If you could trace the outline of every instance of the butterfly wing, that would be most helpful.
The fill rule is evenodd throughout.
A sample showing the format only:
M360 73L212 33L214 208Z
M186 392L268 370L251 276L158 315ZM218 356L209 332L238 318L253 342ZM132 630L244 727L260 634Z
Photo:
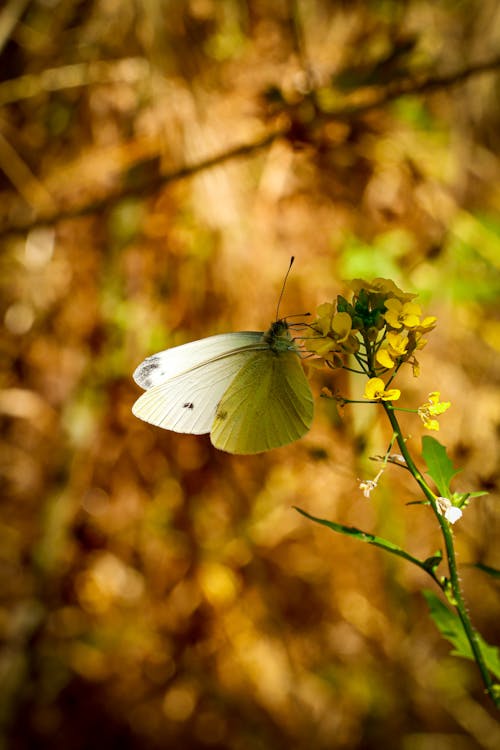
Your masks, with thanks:
M135 371L134 378L143 387L148 388L134 404L132 410L134 415L147 422L163 428L182 433L203 434L209 432L214 420L217 406L223 395L238 372L263 344L261 332L241 332L219 335L173 348L147 358Z
M216 448L238 454L253 454L285 445L298 439L310 429L313 417L313 397L297 353L290 351L275 352L268 350L254 353L235 376L218 404L211 432L211 441Z
M181 374L193 368L208 362L222 355L227 355L231 350L258 345L262 338L262 332L244 331L216 335L168 349L153 355L144 360L136 369L133 374L134 381L145 390L149 389Z

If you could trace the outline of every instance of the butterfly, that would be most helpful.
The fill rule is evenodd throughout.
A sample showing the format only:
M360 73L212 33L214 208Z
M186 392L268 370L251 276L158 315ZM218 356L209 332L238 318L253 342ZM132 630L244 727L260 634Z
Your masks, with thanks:
M132 407L134 415L151 424L180 433L201 434L209 433L212 444L218 449L237 454L254 454L285 445L302 437L311 427L314 409L313 396L301 364L300 352L290 333L290 327L285 319L278 319L279 306L289 272L294 260L293 256L279 298L275 320L266 332L248 331L220 334L171 348L148 357L138 366L133 375L135 382L145 390Z

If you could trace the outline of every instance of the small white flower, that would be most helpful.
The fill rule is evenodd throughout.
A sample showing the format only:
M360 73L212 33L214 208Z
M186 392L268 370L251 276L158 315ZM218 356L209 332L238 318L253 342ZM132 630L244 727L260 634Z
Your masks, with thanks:
M437 497L437 508L439 513L445 517L448 522L452 524L461 518L463 514L461 509L457 507L452 505L451 501L447 498L443 497Z
M363 492L364 495L368 500L372 491L377 487L379 478L383 473L385 469L385 465L378 473L373 480L367 480L359 481L359 487Z
M359 488L363 491L363 495L369 500L371 492L377 487L377 482L373 480L366 480L364 481L360 481Z
M444 515L447 520L451 523L455 523L458 519L462 517L463 514L461 509L455 506L451 506L453 507L448 508Z

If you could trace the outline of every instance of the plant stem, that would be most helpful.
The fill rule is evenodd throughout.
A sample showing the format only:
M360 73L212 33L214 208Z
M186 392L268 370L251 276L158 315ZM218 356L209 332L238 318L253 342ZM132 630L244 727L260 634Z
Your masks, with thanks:
M500 708L500 696L496 693L490 673L484 661L476 632L473 627L467 611L460 585L458 573L452 532L449 523L439 511L437 505L435 496L415 464L408 450L393 408L389 403L381 402L392 426L400 449L410 471L419 485L430 504L439 523L444 540L448 564L452 597L448 595L448 599L454 606L462 623L464 630L488 693L497 708ZM446 594L446 586L443 582L441 588Z

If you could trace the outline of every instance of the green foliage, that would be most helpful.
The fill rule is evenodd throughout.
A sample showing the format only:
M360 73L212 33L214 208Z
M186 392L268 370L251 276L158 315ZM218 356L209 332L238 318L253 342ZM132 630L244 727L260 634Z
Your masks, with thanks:
M118 203L111 211L109 216L108 225L110 240L119 247L125 246L135 238L140 232L145 212L144 202L136 198L132 199L126 199Z
M428 557L423 562L425 569L434 574L437 568L442 561L443 555L441 551L437 550L433 555Z
M395 369L387 383L392 383L404 358L409 361L423 332L433 329L437 318L431 316L421 320L422 308L412 300L416 296L400 290L391 279L378 278L372 281L356 278L350 283L353 290L352 302L338 295L336 307L328 302L318 307L318 318L310 327L320 335L309 346L338 367L345 366L342 354L352 353L360 370L350 370L368 377L363 397L373 403L381 401L393 429L393 439L385 457L383 466L375 478L359 483L366 497L370 496L387 464L395 440L401 452L401 460L417 482L440 525L447 556L448 575L438 577L436 571L442 559L440 551L422 561L386 539L299 511L311 520L337 532L376 546L411 562L427 572L439 586L451 606L455 607L458 615L450 620L450 611L432 599L432 612L437 625L456 647L457 653L476 660L489 696L499 708L499 700L489 672L497 672L498 653L478 638L469 619L458 576L453 537L450 526L462 517L461 507L466 505L470 498L484 493L451 493L450 483L459 470L454 467L444 447L434 438L425 435L422 441L422 454L440 497L436 495L418 471L407 445L393 407L384 402L399 399L399 389L386 389L384 380L377 376L377 364L381 364L386 372ZM428 429L438 429L437 415L443 414L450 406L449 402L440 402L438 390L429 394L429 401L415 410ZM418 374L419 364L413 359L414 374ZM343 403L350 403L349 399L339 396Z
M500 570L497 569L490 566L485 565L481 563L477 563L472 566L478 569L495 579L500 579Z
M415 96L405 96L393 103L392 110L402 121L420 130L426 130L433 131L437 126L436 121L431 114L429 109L425 102Z
M404 229L398 229L382 233L376 236L370 244L353 235L346 236L342 249L341 264L341 273L344 278L363 277L378 277L391 278L396 280L400 277L399 266L399 260L412 249L414 241L410 232Z
M449 290L454 299L462 301L492 303L497 301L500 290L499 258L500 254L500 225L497 219L486 215L476 215L463 211L458 212L453 223L446 243L447 263L451 272Z
M452 652L454 655L474 660L474 656L468 639L459 617L448 609L433 592L426 590L423 592L429 608L430 615L442 635L452 644L454 648ZM498 648L487 644L481 636L476 633L475 635L485 662L489 670L500 680L500 653Z
M361 530L355 527L349 527L339 523L316 517L297 507L294 507L297 511L307 518L336 532L378 547L386 551L403 558L412 563L422 568L434 576L434 571L442 558L441 552L437 552L436 554L424 561L419 560L392 542L383 538Z
M449 498L453 505L460 508L468 504L470 499L479 497L489 494L484 491L457 493L451 491L450 486L451 481L455 475L459 473L462 469L455 469L452 462L448 456L445 447L439 443L436 439L430 436L423 436L422 441L422 454L428 468L428 473L434 481L439 492L442 497Z
M428 468L428 473L435 483L441 496L446 497L450 497L450 485L451 479L461 470L454 468L452 463L447 455L446 448L442 445L434 438L430 436L424 436L422 439L422 454Z

